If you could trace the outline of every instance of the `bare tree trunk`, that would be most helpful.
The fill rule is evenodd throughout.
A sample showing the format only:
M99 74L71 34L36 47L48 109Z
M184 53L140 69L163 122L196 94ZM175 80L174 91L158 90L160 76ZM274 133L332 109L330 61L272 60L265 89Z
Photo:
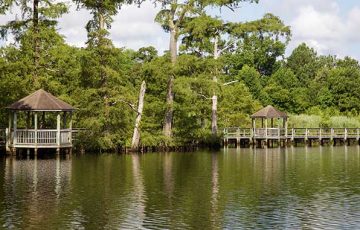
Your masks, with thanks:
M105 22L103 14L99 12L99 30L104 30L105 28Z
M171 57L171 63L174 65L176 63L177 57L177 39L178 41L177 35L176 28L172 28L174 29L171 29L170 34L170 40L169 49Z
M217 136L217 132L218 128L217 123L217 98L216 91L215 88L213 92L212 103L212 134L213 136ZM218 47L218 37L216 37L214 43L214 59L217 60L219 56ZM214 83L217 83L217 71L216 69L213 78Z
M166 106L167 106L165 114L164 122L163 133L165 136L166 137L171 137L172 135L172 129L173 111L173 104L174 98L173 91L174 81L174 77L172 76L170 76L168 82L168 88L166 100Z
M132 149L136 149L139 147L140 137L140 126L143 110L145 93L146 91L146 84L144 80L141 85L140 92L139 91L138 105L137 114L135 122L134 130L133 134L131 147Z
M164 120L163 133L165 137L171 137L172 135L172 129L173 113L173 109L174 95L173 91L174 81L174 77L175 76L171 75L168 80L167 90L166 105L166 109L165 116ZM171 61L172 65L175 65L177 57L177 34L176 29L177 28L173 27L170 32L170 42L169 46L171 58Z
M212 134L213 136L217 136L217 128L218 130L217 125L217 97L214 92L214 94L212 98Z
M40 55L39 32L40 32L39 27L39 0L34 0L33 3L33 33L34 31L33 38L34 39L33 41L34 49L33 47L34 57L34 72L33 74L34 82L37 83L38 74L39 64Z

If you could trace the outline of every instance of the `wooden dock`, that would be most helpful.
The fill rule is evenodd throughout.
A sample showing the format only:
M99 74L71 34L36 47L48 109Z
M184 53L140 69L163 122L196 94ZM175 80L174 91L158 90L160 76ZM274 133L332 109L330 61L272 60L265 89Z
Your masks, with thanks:
M278 145L283 146L291 144L306 143L304 144L312 145L312 143L317 142L321 145L325 143L331 143L335 145L338 143L346 143L350 146L350 143L356 141L359 145L360 135L360 128L291 128L287 129L283 128L243 128L234 127L230 128L225 128L223 132L224 136L224 145L233 144L236 146L246 146L255 145L260 147Z

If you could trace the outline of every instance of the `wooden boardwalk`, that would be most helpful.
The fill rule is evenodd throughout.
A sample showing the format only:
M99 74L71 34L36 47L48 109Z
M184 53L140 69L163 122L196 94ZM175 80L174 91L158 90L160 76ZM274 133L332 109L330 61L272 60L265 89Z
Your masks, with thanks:
M351 141L357 141L359 144L360 136L360 128L291 128L287 129L281 128L241 128L233 127L224 129L224 144L226 147L229 143L233 143L237 146L246 145L268 146L276 143L279 145L284 145L292 143L296 144L302 142L310 145L314 142L318 141L321 145L327 142L333 142L336 146L336 143L346 143L350 144Z

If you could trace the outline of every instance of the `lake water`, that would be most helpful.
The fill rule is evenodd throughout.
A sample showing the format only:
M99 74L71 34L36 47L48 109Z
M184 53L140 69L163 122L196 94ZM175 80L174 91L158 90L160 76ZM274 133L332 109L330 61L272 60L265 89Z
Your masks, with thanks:
M338 147L304 147L280 149L229 149L218 152L168 153L152 153L141 155L93 154L65 156L55 156L22 158L4 157L0 159L0 207L2 228L54 229L204 229L242 228L277 229L360 229L360 146L340 146Z

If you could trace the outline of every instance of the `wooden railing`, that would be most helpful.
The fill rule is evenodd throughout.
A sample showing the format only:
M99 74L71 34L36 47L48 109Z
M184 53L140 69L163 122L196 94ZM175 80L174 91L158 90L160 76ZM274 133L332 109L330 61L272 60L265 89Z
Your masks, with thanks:
M54 146L58 145L59 146L63 145L70 144L72 143L71 136L71 130L65 129L60 130L60 133L58 130L54 129L39 130L29 129L17 129L15 133L14 134L14 130L12 130L13 136L12 144L15 145L33 145L50 146Z
M224 129L224 135L228 136L229 137L248 137L252 136L252 129L248 128L244 128L231 127L229 128Z
M71 142L71 136L72 138L71 131L69 130L61 130L60 135L60 143L63 144L70 144Z
M292 128L288 129L278 128L257 128L255 129L230 127L232 128L224 128L224 137L227 138L286 138L295 139L299 138L306 139L312 138L321 139L327 138L331 139L336 138L341 138L346 139L351 138L360 139L360 128Z

